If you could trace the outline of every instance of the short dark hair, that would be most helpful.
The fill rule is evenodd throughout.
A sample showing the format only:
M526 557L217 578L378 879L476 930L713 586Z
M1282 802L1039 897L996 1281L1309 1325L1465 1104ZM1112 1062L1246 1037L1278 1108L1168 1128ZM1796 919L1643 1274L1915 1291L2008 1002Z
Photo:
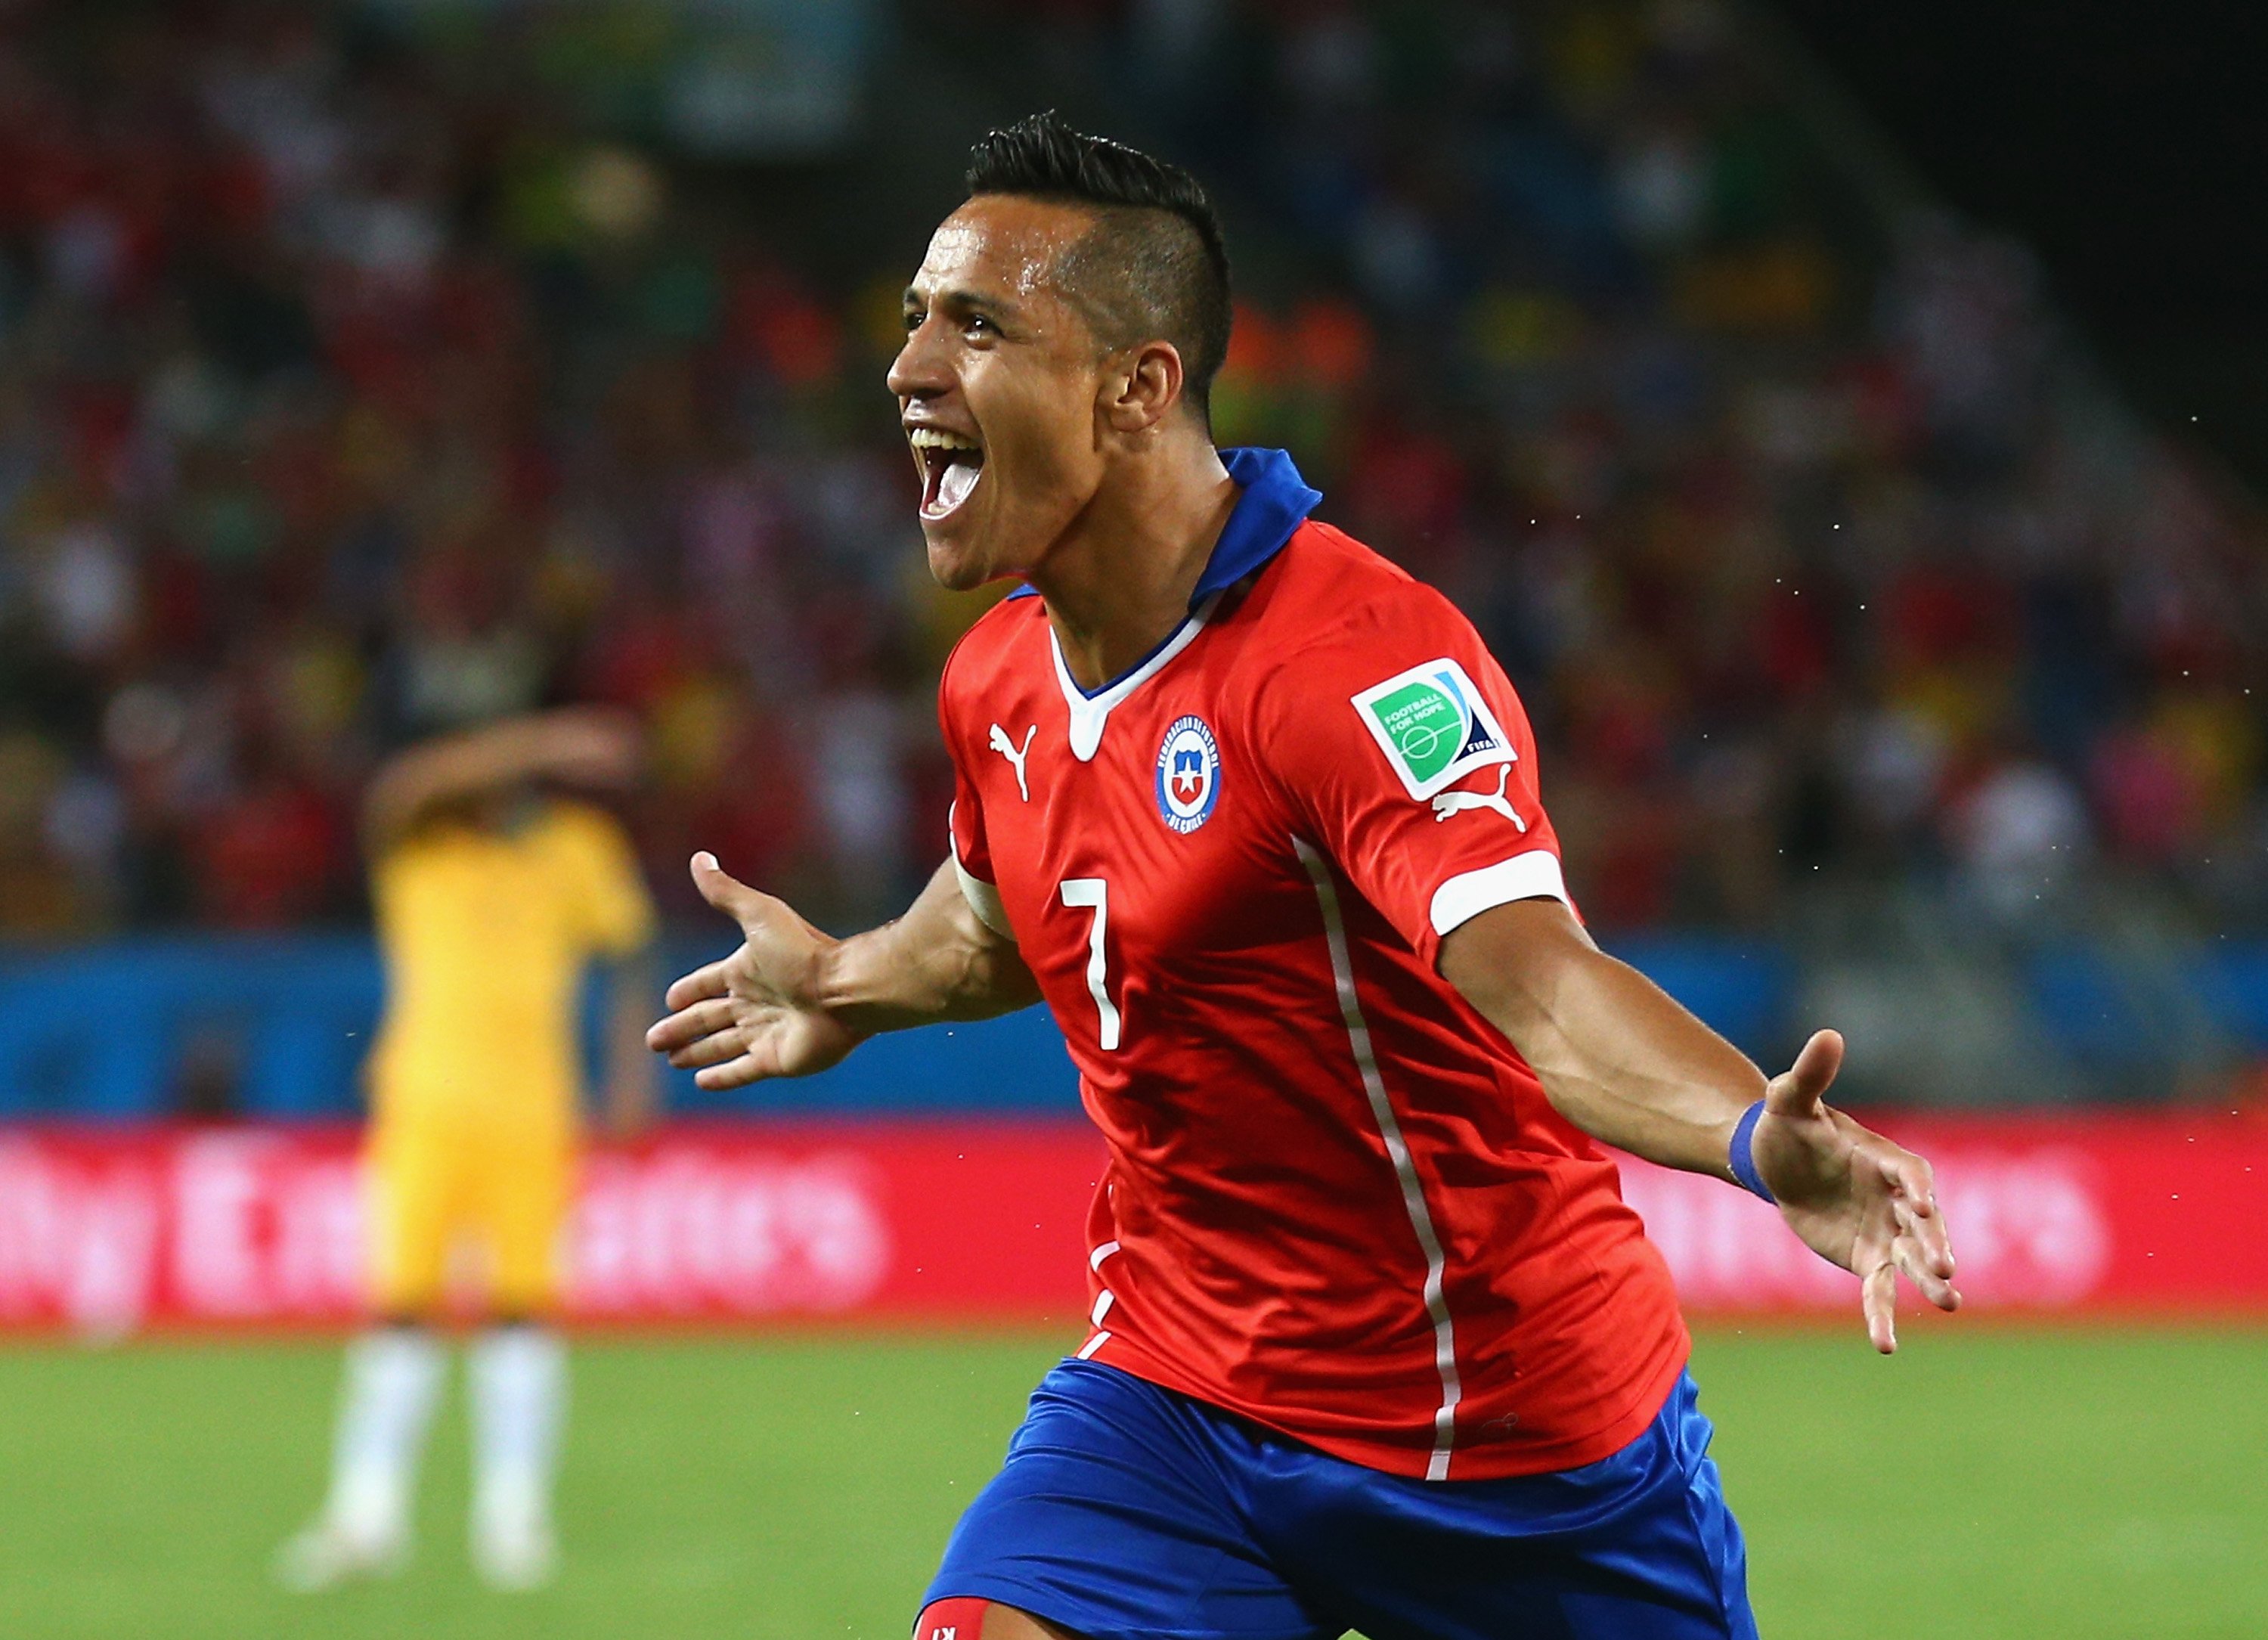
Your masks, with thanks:
M1186 399L1208 420L1210 388L1226 355L1233 313L1229 266L1218 216L1203 188L1189 171L1126 145L1077 132L1050 109L990 133L973 147L965 179L969 196L1009 195L1081 205L1092 211L1096 223L1065 255L1057 272L1105 343L1115 347L1154 336L1173 343L1183 359Z

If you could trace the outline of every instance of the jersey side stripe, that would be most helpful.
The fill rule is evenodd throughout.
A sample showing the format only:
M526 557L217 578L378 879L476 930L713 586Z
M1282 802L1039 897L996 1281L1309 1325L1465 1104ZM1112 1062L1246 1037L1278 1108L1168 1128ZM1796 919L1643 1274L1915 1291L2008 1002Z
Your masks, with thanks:
M1313 881L1323 919L1340 1009L1368 1102L1396 1175L1406 1211L1427 1265L1422 1292L1435 1335L1435 1363L1443 1396L1434 1418L1435 1443L1425 1475L1429 1481L1447 1480L1454 1438L1454 1414L1462 1396L1453 1323L1444 1294L1445 1259L1407 1144L1381 1078L1368 1027L1356 994L1351 961L1337 891L1326 861L1311 845L1295 837L1292 840L1298 856Z

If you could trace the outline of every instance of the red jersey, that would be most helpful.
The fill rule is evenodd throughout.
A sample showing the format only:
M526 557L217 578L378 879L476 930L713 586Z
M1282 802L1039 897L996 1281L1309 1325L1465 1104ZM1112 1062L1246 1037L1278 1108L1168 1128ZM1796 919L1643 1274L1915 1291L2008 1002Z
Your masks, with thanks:
M966 635L945 670L940 717L957 773L953 848L971 905L1019 945L1064 1035L1110 1159L1091 1212L1092 1332L1079 1352L1373 1469L1474 1480L1562 1469L1601 1459L1638 1436L1664 1404L1690 1348L1668 1271L1622 1199L1615 1164L1550 1105L1528 1065L1435 971L1440 939L1493 905L1564 892L1554 834L1538 801L1533 736L1513 691L1469 624L1444 597L1307 513L1319 499L1280 452L1226 452L1242 493L1181 628L1138 668L1091 696L1071 677L1036 596L1006 600Z

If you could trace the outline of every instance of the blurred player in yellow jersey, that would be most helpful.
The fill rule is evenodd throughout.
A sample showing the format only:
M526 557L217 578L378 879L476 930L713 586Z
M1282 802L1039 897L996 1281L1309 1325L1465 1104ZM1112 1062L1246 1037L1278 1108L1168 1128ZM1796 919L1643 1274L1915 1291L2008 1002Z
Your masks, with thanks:
M328 1499L319 1520L284 1547L276 1570L287 1585L308 1590L398 1568L407 1556L415 1473L446 1365L436 1325L460 1252L476 1255L483 1325L468 1353L475 1467L470 1545L476 1570L497 1587L532 1588L549 1577L555 1556L549 1494L565 1393L563 1346L551 1329L579 1127L577 1002L586 966L594 959L612 966L608 1105L612 1127L630 1132L651 1118L657 1090L641 1037L654 989L653 913L622 829L601 809L566 794L566 788L620 788L634 779L639 745L629 720L596 711L564 711L515 719L411 748L379 770L364 800L364 827L387 982L386 1015L367 1069L372 1112L365 1157L375 1327L350 1348Z

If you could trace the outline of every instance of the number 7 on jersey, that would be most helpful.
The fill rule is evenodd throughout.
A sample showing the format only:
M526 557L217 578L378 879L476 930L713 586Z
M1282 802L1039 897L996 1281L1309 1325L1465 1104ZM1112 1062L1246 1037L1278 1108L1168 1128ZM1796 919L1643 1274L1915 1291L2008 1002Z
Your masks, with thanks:
M1106 940L1108 917L1107 882L1101 878L1066 879L1060 885L1061 902L1069 908L1092 908L1094 914L1089 937L1089 959L1086 974L1087 986L1097 1007L1100 1022L1100 1046L1107 1052L1119 1048L1122 1034L1122 1015L1108 995Z

